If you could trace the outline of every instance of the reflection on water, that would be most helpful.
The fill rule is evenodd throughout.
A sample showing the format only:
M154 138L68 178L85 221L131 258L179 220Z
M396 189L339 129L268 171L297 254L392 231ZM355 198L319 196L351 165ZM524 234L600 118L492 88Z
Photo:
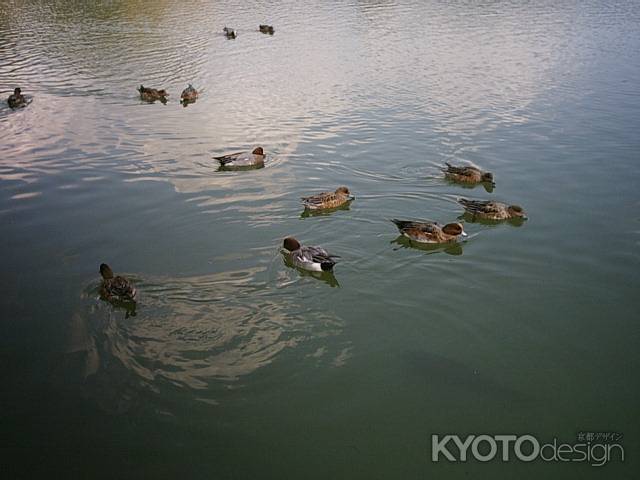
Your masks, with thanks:
M273 362L283 350L318 338L329 343L331 337L339 334L342 328L341 321L332 316L302 308L288 300L286 292L270 290L253 282L258 271L238 271L221 274L176 279L164 278L154 281L132 277L139 291L136 316L127 315L126 309L96 300L96 285L87 287L84 310L73 315L69 327L68 353L77 357L82 355L84 360L75 366L76 374L84 378L95 375L85 388L108 389L111 382L114 389L106 397L117 396L117 410L123 408L123 398L118 397L117 390L124 384L128 385L126 396L131 398L139 388L157 392L165 382L174 386L199 390L208 389L216 382L233 382ZM342 365L346 359L342 353L338 353ZM106 392L92 392L97 396L104 396ZM109 409L103 398L100 403Z
M100 318L102 332L97 332L106 348L104 355L113 356L134 373L149 381L158 376L192 388L203 388L211 379L234 380L272 362L280 351L310 337L334 334L341 328L340 322L317 313L301 310L286 300L286 296L277 294L251 282L256 271L239 271L216 275L177 279L163 279L161 283L141 282L136 283L142 295L138 303L139 316L122 320L117 309L113 310L103 303L93 313Z
M632 366L637 364L637 220L640 3L633 1L603 2L304 1L117 0L111 1L15 0L0 2L0 268L1 272L0 359L8 359L6 391L23 410L7 433L33 446L32 438L59 438L44 427L23 428L31 418L54 419L53 432L69 431L74 451L128 436L128 427L106 433L94 404L137 426L136 404L153 411L152 428L140 428L142 438L173 438L183 425L198 425L207 440L188 434L187 449L215 437L234 451L215 460L236 478L283 478L282 472L246 471L247 465L263 466L266 457L281 458L289 476L354 477L336 466L350 464L365 476L417 478L431 473L424 463L424 440L432 431L525 431L536 425L554 435L590 424L636 425L629 415L638 390ZM91 280L103 258L137 274L140 297L135 316L98 300ZM430 218L447 221L460 216L471 234L465 243L443 246L418 245L398 236L390 218ZM277 248L288 234L341 253L336 275L307 273L284 264ZM457 198L497 199L523 204L533 220L496 225L465 216ZM348 209L314 215L301 214L300 196L346 184L358 197ZM496 174L497 188L468 188L443 179L444 163L478 165ZM250 171L219 171L214 156L258 146L269 153L264 168ZM48 415L24 400L37 397L53 368L57 394L78 383L85 397L74 423L75 398L52 402ZM137 87L141 84L167 89L167 105L141 103ZM27 108L12 111L4 101L17 85L35 99ZM362 455L340 460L326 447L346 441ZM199 99L185 108L177 99L189 83L199 87ZM194 401L226 411L222 419L191 411ZM303 424L305 435L272 452L261 449L293 436ZM155 413L175 414L176 423L162 425ZM388 449L388 438L402 438L408 448ZM496 408L503 400L524 399L530 404ZM273 23L277 35L262 35L258 24ZM227 42L221 30L232 25L239 37ZM84 425L104 436L85 442ZM618 408L601 413L603 398ZM110 466L106 473L119 476L124 469Z
M394 244L398 244L401 248L411 248L424 251L429 254L443 252L449 255L462 255L463 251L462 243L458 243L438 244L417 242L410 239L403 235L401 235L391 242Z

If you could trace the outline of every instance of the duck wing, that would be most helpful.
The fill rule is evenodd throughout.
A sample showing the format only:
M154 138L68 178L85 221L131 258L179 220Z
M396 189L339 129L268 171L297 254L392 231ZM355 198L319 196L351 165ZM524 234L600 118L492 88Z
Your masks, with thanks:
M128 299L132 300L136 298L137 291L129 281L123 277L119 276L115 276L109 284L108 291L112 296L116 296L122 299Z
M337 197L335 193L331 192L324 192L306 197L300 197L304 205L310 208L316 208L328 203L337 201Z
M410 229L415 229L427 233L435 233L438 231L438 227L436 223L432 222L425 222L407 221L395 219L390 220L396 225L400 232Z
M223 166L236 160L239 156L243 154L245 152L238 152L234 153L221 156L215 157L213 157L214 159L219 161L222 166L223 164Z
M470 200L462 198L457 201L465 208L465 209L473 213L485 213L492 212L500 210L495 203L490 201L482 201Z

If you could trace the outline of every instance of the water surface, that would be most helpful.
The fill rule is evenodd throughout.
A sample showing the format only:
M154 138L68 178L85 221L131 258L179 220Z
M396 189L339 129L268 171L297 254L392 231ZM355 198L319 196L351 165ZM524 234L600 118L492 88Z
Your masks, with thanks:
M526 433L573 442L578 431L623 432L627 461L606 466L606 478L633 478L639 450L638 256L639 234L640 8L638 2L437 2L399 1L298 2L120 1L10 1L0 4L0 89L5 97L18 85L35 101L17 112L0 106L0 267L0 359L3 372L3 454L15 478L59 472L81 477L300 478L501 478L602 478L603 470L577 464L433 464L430 459L430 436L435 433ZM457 196L518 203L530 216L522 226L465 223L470 239L455 249L417 249L399 241L390 217L453 221L461 215ZM286 235L326 247L342 257L333 278L316 278L286 266L278 250ZM141 294L134 316L98 300L98 265L105 261L134 280ZM349 209L314 217L303 217L299 197L345 184L357 197ZM496 189L465 188L443 181L439 168L446 162L476 164L495 173ZM218 172L212 156L258 146L268 151L266 168L246 172ZM167 105L141 103L135 89L141 84L170 91ZM202 92L197 102L184 108L177 99L189 82ZM228 41L221 32L223 25L235 28L239 37ZM259 23L274 24L275 36L258 33Z

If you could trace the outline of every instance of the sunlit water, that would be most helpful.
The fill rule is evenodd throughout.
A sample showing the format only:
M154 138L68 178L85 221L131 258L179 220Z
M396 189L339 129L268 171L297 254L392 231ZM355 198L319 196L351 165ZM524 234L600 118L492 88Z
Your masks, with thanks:
M602 478L602 470L580 464L431 463L430 438L433 433L531 433L543 440L575 441L577 431L623 432L627 459L607 466L606 478L632 478L638 470L639 434L638 267L640 187L640 5L636 2L298 2L116 1L7 1L0 3L0 89L6 98L17 85L34 100L27 109L0 108L0 276L3 454L14 478L63 472L82 477L303 478ZM400 240L390 218L420 218L448 222L460 217L459 196L507 201L524 206L530 219L521 226L465 223L470 240L454 249L417 249ZM285 265L278 249L287 234L341 255L334 277L306 275ZM134 315L98 300L98 265L105 261L134 280L141 295ZM345 184L357 196L350 208L327 215L304 217L299 197ZM477 164L495 173L496 189L465 188L443 181L440 168L445 162ZM211 156L258 146L269 152L265 169L219 173ZM141 84L170 91L167 105L141 103L135 89ZM189 82L202 92L197 102L184 108L177 100ZM228 41L221 32L223 25L235 28L239 37ZM274 24L275 36L258 33L259 23Z

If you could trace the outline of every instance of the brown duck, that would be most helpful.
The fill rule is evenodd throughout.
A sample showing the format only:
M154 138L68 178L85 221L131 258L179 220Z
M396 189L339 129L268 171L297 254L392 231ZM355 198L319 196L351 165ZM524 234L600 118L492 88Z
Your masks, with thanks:
M460 198L458 201L464 208L467 213L471 215L474 219L497 220L520 219L527 219L526 213L521 206L515 205L508 205L504 203L493 201L479 201Z
M100 290L100 294L103 299L110 301L135 301L137 296L137 291L130 281L121 276L115 276L111 268L107 264L103 263L100 266L100 272L103 279Z
M446 168L443 168L446 178L456 182L469 184L484 183L494 183L492 172L486 172L474 166L454 166L446 162L445 161Z
M411 240L421 243L441 244L448 243L453 243L458 241L467 236L461 223L451 223L441 226L437 222L419 221L408 221L394 219L390 220L396 225L400 233Z
M316 210L320 210L337 208L346 204L354 199L347 187L341 186L334 191L336 192L325 192L301 198L302 202L306 209L315 211Z

